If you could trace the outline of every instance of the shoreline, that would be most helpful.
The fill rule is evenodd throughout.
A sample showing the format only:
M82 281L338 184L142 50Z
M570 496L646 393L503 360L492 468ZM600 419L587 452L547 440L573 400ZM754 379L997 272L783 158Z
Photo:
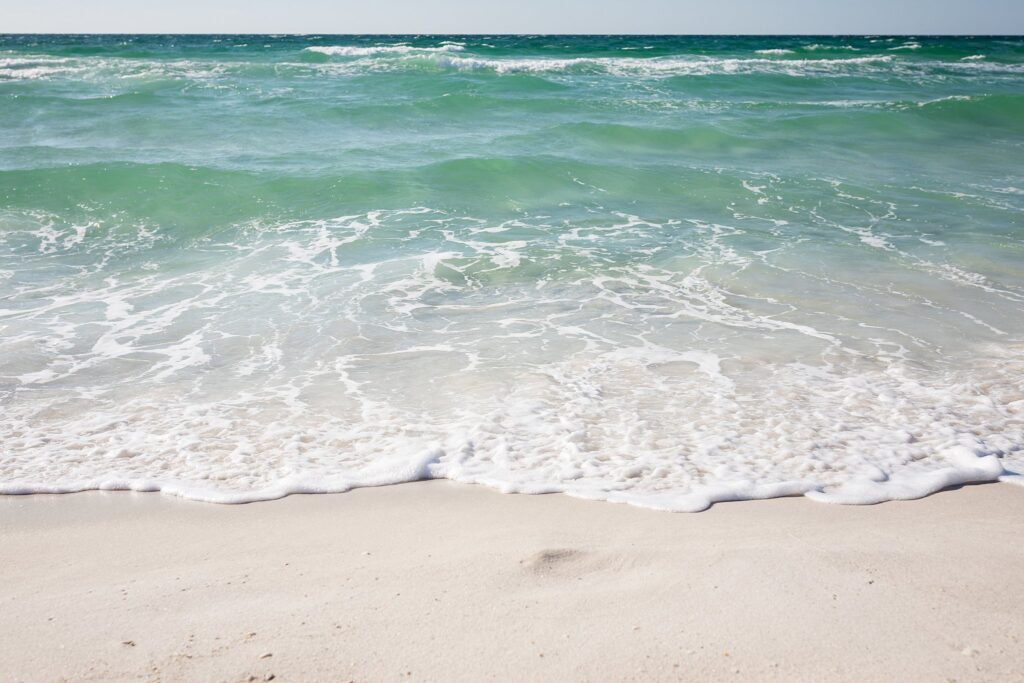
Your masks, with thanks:
M344 494L360 489L370 489L445 480L458 486L478 486L501 494L534 495L560 494L579 500L621 504L652 511L674 513L700 513L721 503L748 502L800 497L826 504L849 506L870 506L890 502L919 500L939 493L964 487L1005 483L1024 487L1024 475L1004 468L1001 460L994 456L976 457L969 455L959 467L951 466L911 476L898 476L881 481L853 480L828 488L812 482L788 481L761 484L749 482L712 484L698 487L684 494L664 494L626 490L607 490L600 493L549 484L537 486L490 480L467 480L431 472L429 462L414 462L411 471L414 477L393 479L389 477L359 481L346 480L342 483L313 485L297 481L285 481L270 487L241 492L199 488L172 481L164 483L150 479L118 479L60 486L25 483L0 483L0 498L11 496L56 496L98 492L152 493L186 501L228 506L272 502L294 496Z
M332 495L296 495L259 505L214 506L163 496L105 492L0 497L0 603L10 635L0 640L0 653L10 680L100 679L309 680L455 679L608 680L1019 680L1024 677L1024 545L1018 540L1024 500L1016 486L967 486L914 501L872 506L821 505L797 498L734 502L694 515L676 515L555 495L502 495L480 486L428 481Z

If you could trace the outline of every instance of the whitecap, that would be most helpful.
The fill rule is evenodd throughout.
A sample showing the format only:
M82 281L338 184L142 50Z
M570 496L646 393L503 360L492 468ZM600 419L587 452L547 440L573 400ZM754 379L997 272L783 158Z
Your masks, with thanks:
M361 57L379 55L402 55L459 52L465 49L460 43L446 42L436 47L417 47L406 45L351 46L312 46L305 48L305 51L323 54L330 56L338 56Z

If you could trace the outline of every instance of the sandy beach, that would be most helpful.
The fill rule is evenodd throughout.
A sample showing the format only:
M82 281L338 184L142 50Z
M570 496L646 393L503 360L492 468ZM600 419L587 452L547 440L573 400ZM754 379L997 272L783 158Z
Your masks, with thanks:
M1024 683L1024 164L1024 18L1024 0L751 3L387 0L375 3L252 1L0 0L0 516L0 683L67 681L380 682L576 681Z
M0 608L5 618L0 650L4 680L539 680L1018 681L1024 679L1024 546L1020 542L1024 490L1004 485L965 487L917 501L865 507L831 506L797 498L722 504L700 514L671 514L556 496L505 496L483 488L436 481L239 506L200 504L154 494L104 493L0 498Z

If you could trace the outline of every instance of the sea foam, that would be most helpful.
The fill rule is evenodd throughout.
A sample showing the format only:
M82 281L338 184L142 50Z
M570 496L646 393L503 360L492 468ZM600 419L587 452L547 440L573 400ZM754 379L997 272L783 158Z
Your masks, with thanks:
M305 48L306 51L332 56L361 57L376 55L396 55L423 54L453 52L459 52L465 49L461 45L454 43L447 43L433 47L417 47L406 45L352 46L313 46Z
M1024 360L1015 350L974 348L956 367L923 369L837 318L832 323L778 315L790 305L700 275L629 261L538 288L514 274L553 256L601 261L622 238L657 244L685 230L630 214L549 240L545 223L498 223L417 207L312 221L290 221L222 237L238 256L217 269L96 281L54 301L23 288L13 308L0 312L12 348L47 331L58 342L46 356L19 361L17 400L0 423L0 493L109 489L156 490L205 501L231 503L436 478L483 484L508 492L558 492L667 510L697 511L717 501L804 494L826 502L865 503L920 497L954 484L997 480L1020 472L1015 462L1024 440ZM704 264L720 263L741 273L755 262L735 228L696 221L681 246ZM44 223L31 230L41 255L100 248L85 228ZM754 364L740 349L752 341L773 338L804 350L797 356L779 351ZM387 260L360 262L344 255L382 239L397 245ZM869 248L897 249L861 230L849 228L852 237ZM771 181L740 183L756 196L768 196ZM995 301L1017 302L1018 292L988 289ZM695 322L705 329L705 341L684 341ZM502 288L485 284L504 270L513 278ZM312 337L290 339L286 329L308 326ZM102 301L105 315L73 322ZM441 252L424 242L423 229L436 236ZM946 287L973 287L979 283L956 278ZM605 330L597 321L615 319L623 328ZM913 269L918 259L908 252L901 258ZM738 331L741 347L725 340ZM929 340L903 340L927 349ZM525 228L536 236L513 238ZM857 348L875 346L870 358Z
M664 510L696 511L720 501L802 495L821 502L853 505L914 498L968 482L1020 484L1024 475L1024 282L1019 255L1024 182L1012 150L1021 145L1021 44L1013 39L872 39L671 38L534 37L350 39L342 37L0 37L0 365L0 493L132 489L229 504L441 477L523 494L555 492Z

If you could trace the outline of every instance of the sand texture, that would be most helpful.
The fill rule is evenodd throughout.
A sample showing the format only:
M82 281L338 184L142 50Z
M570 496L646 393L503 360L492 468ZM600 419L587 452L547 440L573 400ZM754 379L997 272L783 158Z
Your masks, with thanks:
M700 514L663 513L554 495L516 496L449 482L424 482L334 495L302 496L243 506L200 504L153 494L110 493L0 497L0 679L7 681L104 680L323 681L457 680L1024 681L1024 489L999 484L961 488L917 501L865 507L831 506L798 498L722 504Z

